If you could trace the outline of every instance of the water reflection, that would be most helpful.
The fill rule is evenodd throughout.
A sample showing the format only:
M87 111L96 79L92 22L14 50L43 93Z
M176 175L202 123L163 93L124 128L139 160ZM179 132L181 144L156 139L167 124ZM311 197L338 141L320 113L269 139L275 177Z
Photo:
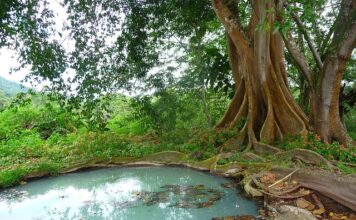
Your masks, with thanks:
M0 195L0 219L104 219L208 219L219 215L256 214L256 208L253 203L237 195L235 190L222 187L221 184L228 182L228 180L211 176L200 172L179 168L126 168L124 169L104 169L74 174L31 182L27 185L4 191Z

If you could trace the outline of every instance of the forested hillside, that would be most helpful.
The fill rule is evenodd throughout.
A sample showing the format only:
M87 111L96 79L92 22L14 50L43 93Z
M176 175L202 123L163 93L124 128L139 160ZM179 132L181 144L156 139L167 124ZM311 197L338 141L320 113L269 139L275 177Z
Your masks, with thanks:
M11 81L8 80L2 77L0 77L0 93L2 93L6 95L4 96L10 97L20 92L26 92L28 89L22 86L21 85L21 84Z

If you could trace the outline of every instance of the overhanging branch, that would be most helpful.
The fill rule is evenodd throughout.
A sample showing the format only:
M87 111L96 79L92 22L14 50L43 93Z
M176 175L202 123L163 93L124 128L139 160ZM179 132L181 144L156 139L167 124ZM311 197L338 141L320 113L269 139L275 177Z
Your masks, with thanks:
M282 35L283 40L288 51L292 57L295 62L297 67L307 80L310 87L312 88L314 87L313 80L313 72L311 71L309 66L303 53L300 51L291 35L292 34L287 34L290 36L286 36Z
M297 14L295 12L291 11L290 12L290 13L293 19L296 23L303 35L306 41L316 63L319 70L320 70L323 68L323 64L320 57L319 53L317 51L312 39L311 38L309 34L304 25Z

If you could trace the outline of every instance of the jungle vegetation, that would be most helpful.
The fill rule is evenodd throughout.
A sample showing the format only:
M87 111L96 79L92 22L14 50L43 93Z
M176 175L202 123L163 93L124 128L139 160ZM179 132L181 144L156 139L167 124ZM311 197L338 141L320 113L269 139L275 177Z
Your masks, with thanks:
M36 171L45 170L55 174L66 165L95 159L106 160L120 156L139 157L164 150L175 150L188 153L199 152L191 155L196 160L206 159L224 150L238 155L243 150L252 150L275 147L286 150L303 148L315 151L330 160L334 160L342 172L353 173L354 169L344 164L355 164L354 140L356 136L355 84L356 4L351 0L318 0L314 1L294 0L124 0L67 0L57 1L65 20L58 29L57 15L50 0L1 0L0 13L0 46L16 51L18 58L17 70L29 68L25 81L35 83L45 82L47 86L43 91L29 91L10 98L0 92L0 186L8 186L17 182L26 174Z

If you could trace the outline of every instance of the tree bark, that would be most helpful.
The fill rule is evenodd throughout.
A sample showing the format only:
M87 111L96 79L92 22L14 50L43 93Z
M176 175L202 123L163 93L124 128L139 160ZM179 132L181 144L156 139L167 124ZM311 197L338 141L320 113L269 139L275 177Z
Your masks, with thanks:
M316 112L314 112L315 124L314 126L317 132L326 143L330 143L334 140L346 145L351 145L352 139L347 134L344 124L342 123L339 111L339 97L342 78L347 62L350 58L352 52L356 45L356 26L355 15L356 3L351 0L344 0L342 3L337 22L333 40L329 52L329 54L326 60L322 71L321 80L316 94L318 102L317 105Z
M308 44L314 56L318 67L322 67L319 73L314 72L307 64L305 56L296 46L290 34L284 38L285 45L293 58L298 68L308 83L310 90L311 108L312 112L311 119L311 123L316 132L320 135L322 140L326 143L330 143L335 140L345 145L351 145L352 140L348 135L345 127L341 120L339 109L339 100L340 88L343 74L345 70L347 62L350 58L352 52L356 45L356 3L352 0L343 0L341 6L338 17L333 25L335 28L332 41L327 50L327 59L322 63L311 40ZM304 36L306 36L306 40L311 39L304 29ZM292 17L299 19L295 13ZM299 20L298 26L301 26L301 21Z
M254 13L248 26L258 27L258 30L253 32L249 30L246 33L239 23L237 15L232 10L232 6L236 5L236 1L230 0L213 0L213 7L219 19L226 29L227 34L230 64L235 82L237 86L234 96L227 111L217 127L234 127L238 121L242 120L246 121L240 133L245 135L245 139L249 147L253 146L261 142L272 144L274 141L282 139L284 135L289 134L294 135L306 132L306 128L308 123L308 119L297 105L290 92L288 86L286 69L284 65L284 55L282 39L279 33L273 33L270 29L275 21L275 13L267 13L267 11L273 11L278 3L277 1L266 1L254 0L252 3Z

